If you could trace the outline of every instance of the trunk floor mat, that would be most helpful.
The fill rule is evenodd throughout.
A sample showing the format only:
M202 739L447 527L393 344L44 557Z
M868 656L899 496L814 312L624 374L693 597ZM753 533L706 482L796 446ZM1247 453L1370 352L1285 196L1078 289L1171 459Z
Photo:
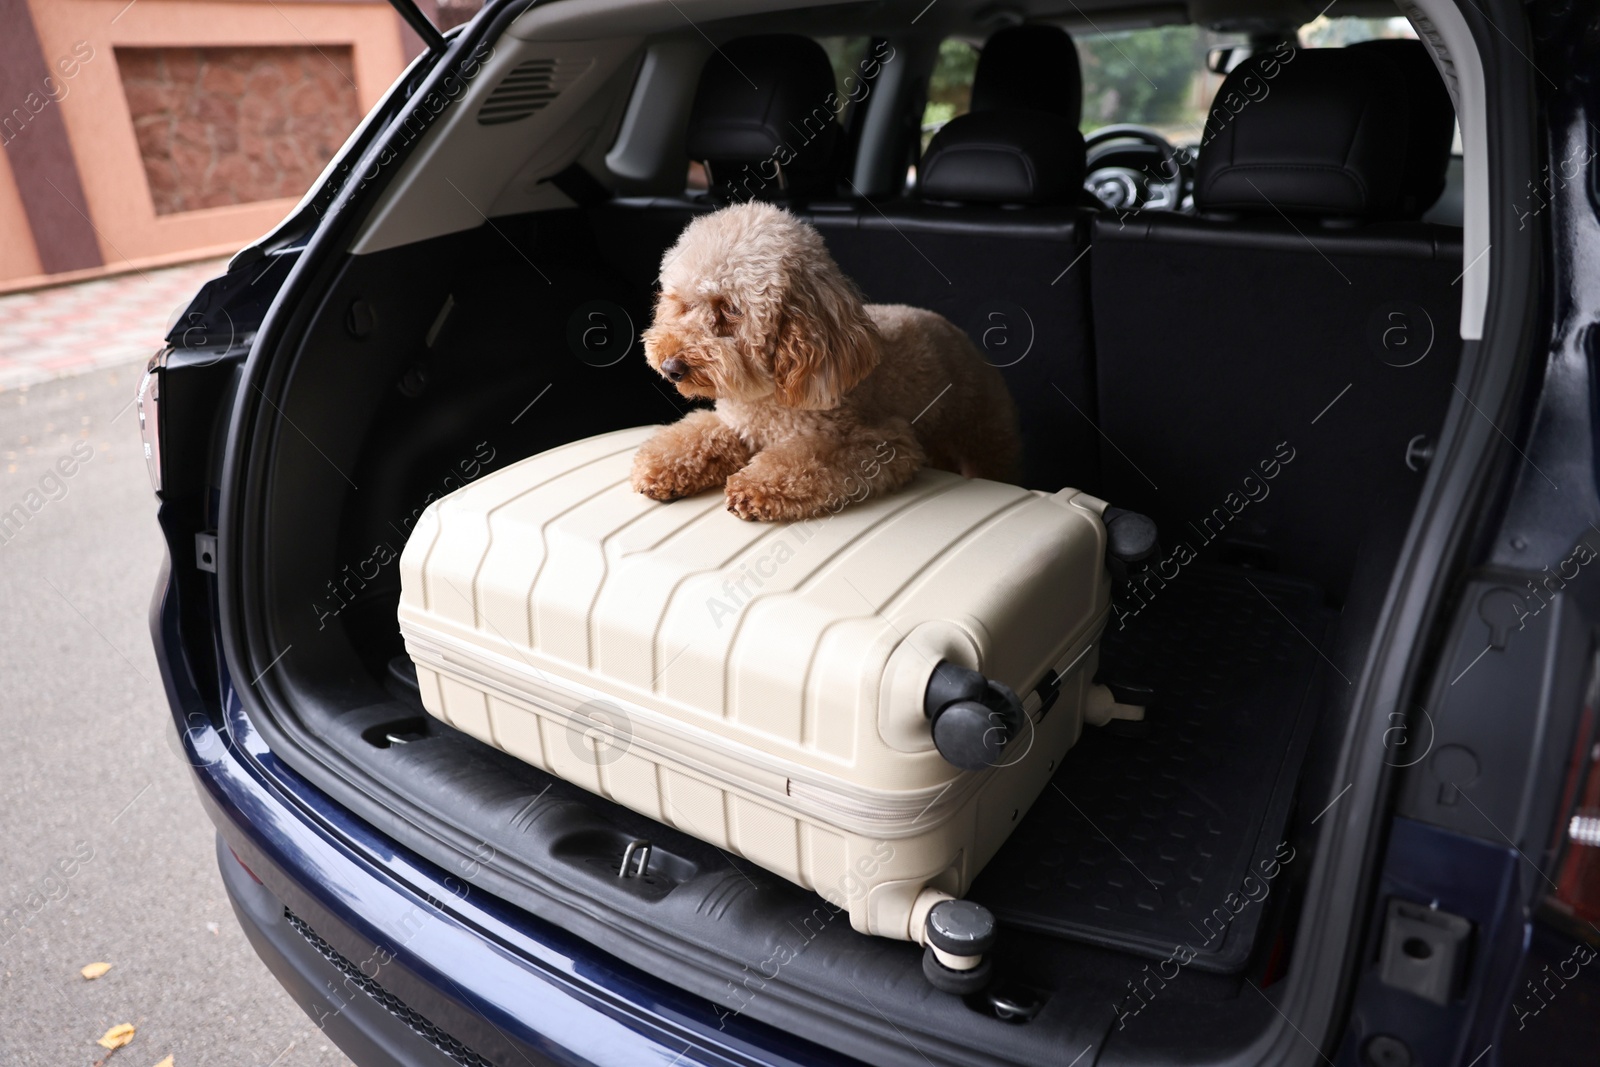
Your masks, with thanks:
M1007 926L1165 959L1187 946L1194 968L1225 973L1241 970L1249 959L1277 862L1320 685L1330 672L1321 655L1336 615L1311 583L1255 571L1191 565L1162 588L1152 579L1142 610L1109 623L1102 644L1100 678L1114 683L1149 685L1154 691L1143 722L1088 728L1003 849L966 896L991 908Z

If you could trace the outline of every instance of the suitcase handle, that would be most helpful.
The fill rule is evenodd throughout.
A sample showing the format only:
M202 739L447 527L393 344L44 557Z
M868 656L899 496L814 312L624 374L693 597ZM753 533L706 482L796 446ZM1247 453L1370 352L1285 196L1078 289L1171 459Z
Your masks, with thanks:
M977 672L942 659L935 667L925 690L924 707L936 749L948 762L962 770L976 771L998 764L1005 749L1022 728L1025 718L1022 703L1010 688Z

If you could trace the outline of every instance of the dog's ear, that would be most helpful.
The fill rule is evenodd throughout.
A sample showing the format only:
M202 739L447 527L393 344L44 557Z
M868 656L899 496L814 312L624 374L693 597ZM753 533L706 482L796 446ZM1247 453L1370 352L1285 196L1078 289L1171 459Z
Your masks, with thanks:
M790 275L773 358L773 376L780 402L792 407L820 410L836 407L845 395L871 373L881 360L881 338L853 284L830 262L825 267L804 269Z

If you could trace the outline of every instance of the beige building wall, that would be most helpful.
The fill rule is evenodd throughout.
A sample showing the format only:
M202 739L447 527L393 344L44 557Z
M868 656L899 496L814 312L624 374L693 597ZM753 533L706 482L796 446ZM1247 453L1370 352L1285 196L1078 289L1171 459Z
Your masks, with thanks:
M5 152L0 149L0 285L6 279L39 275L41 267L28 220Z
M46 62L76 55L79 67L57 103L66 126L106 271L234 251L273 228L294 205L303 189L283 198L157 214L115 51L119 47L192 49L210 47L275 46L299 49L349 49L358 119L376 104L406 64L399 19L385 0L132 0L28 0ZM0 251L0 287L16 288L38 273L39 261L30 241L11 240L13 234L30 232L9 171L0 166L0 225L7 237Z

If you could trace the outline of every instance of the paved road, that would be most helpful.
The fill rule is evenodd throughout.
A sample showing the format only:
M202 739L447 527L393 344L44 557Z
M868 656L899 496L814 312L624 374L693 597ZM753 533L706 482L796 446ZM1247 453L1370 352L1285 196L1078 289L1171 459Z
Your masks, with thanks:
M222 272L226 261L217 259L152 270L134 270L90 281L0 295L0 389L10 389L147 358L167 330L177 308L187 304L201 284Z
M0 533L0 854L0 1061L9 1066L87 1067L106 1054L94 1041L116 1023L133 1023L138 1036L113 1057L111 1067L148 1067L171 1053L177 1067L329 1067L349 1063L282 992L238 929L216 871L211 828L194 794L187 768L169 744L171 726L145 622L162 550L130 396L138 380L136 365L0 392L0 514L32 498L41 507L11 540ZM94 960L114 964L106 976L87 983L78 970ZM60 457L69 457L72 476L57 481Z

